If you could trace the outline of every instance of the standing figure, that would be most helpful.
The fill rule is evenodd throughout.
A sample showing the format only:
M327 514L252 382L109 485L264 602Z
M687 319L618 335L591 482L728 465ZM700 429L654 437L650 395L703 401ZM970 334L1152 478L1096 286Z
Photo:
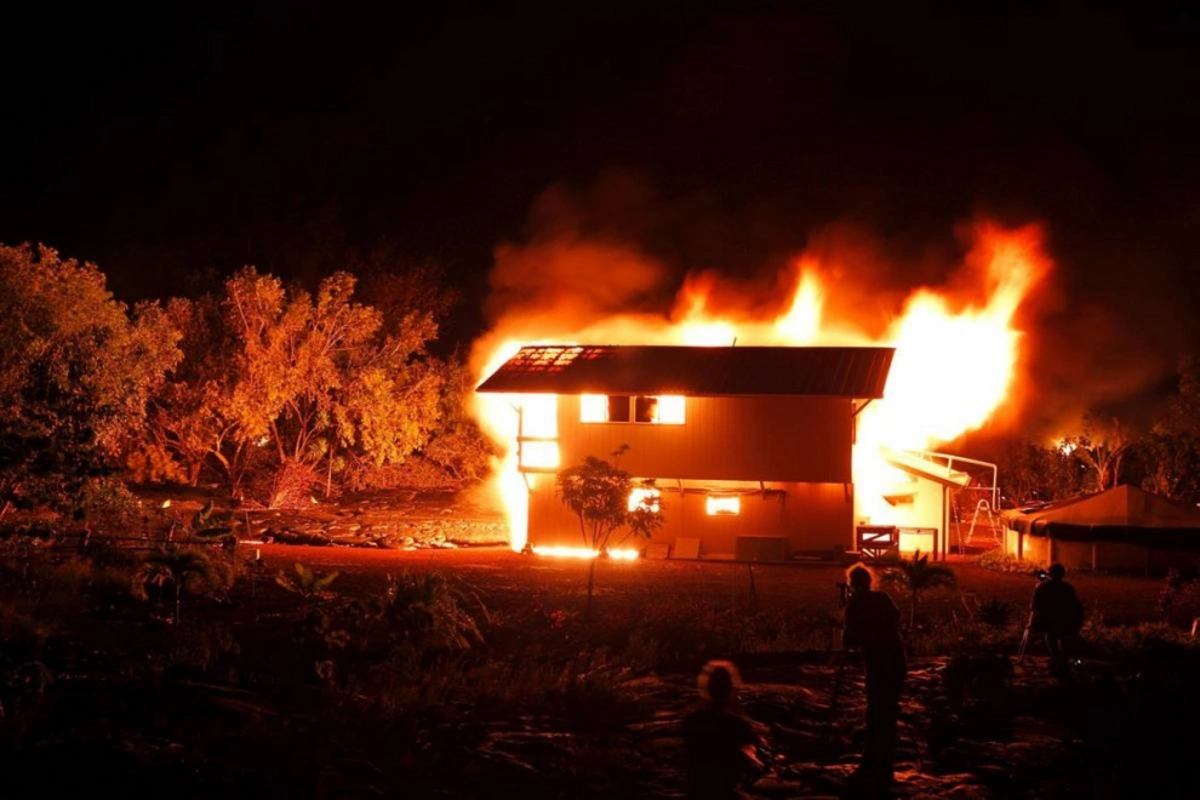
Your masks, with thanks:
M750 720L737 709L735 692L741 681L737 669L731 662L714 660L705 665L697 680L702 698L700 706L686 715L681 722L686 754L687 797L725 800L744 797L739 788L762 765L755 750L761 742Z
M846 649L861 651L865 668L867 700L864 753L852 782L853 795L861 797L886 797L893 781L900 695L907 671L907 661L899 627L900 611L887 592L872 590L872 574L865 566L857 565L848 571L849 596L845 606L843 644Z
M1029 629L1031 633L1043 635L1054 674L1064 678L1069 676L1068 654L1084 622L1084 609L1073 586L1065 580L1065 566L1056 562L1049 567L1045 578L1037 586L1032 595Z

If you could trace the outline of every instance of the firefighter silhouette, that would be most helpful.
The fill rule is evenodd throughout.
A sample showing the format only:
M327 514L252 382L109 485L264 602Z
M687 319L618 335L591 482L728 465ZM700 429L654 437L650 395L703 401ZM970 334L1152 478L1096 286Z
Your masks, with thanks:
M873 576L865 566L857 565L848 570L849 593L844 614L843 645L848 650L861 652L865 670L867 699L864 750L860 764L851 781L849 794L854 797L878 797L887 795L893 780L899 705L899 701L907 670L907 661L899 627L901 612L887 592L872 589Z

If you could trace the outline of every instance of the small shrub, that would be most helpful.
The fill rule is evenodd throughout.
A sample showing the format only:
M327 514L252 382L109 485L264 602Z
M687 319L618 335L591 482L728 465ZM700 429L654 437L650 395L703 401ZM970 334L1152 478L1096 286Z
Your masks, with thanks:
M324 482L322 478L310 464L295 460L289 460L273 469L254 472L247 482L246 494L269 508L276 509L306 508L311 506L314 493L323 490Z
M214 599L226 598L236 576L236 568L231 559L220 558L204 548L168 548L149 554L135 573L132 590L138 599L163 601L165 592L169 590L174 600L174 620L177 624L181 620L182 600L184 595Z
M1001 548L992 548L979 556L976 561L979 566L989 569L1002 572L1031 574L1037 570L1038 566L1032 562L1018 558L1007 553Z
M618 729L624 717L629 711L629 704L620 691L619 684L630 675L629 666L614 660L606 649L582 652L562 670L555 685L546 700L553 713L559 715L568 729L583 732L610 732Z
M744 619L735 619L728 609L722 609L707 603L698 602L692 605L655 605L644 608L636 620L632 620L622 633L617 631L610 639L615 647L619 638L627 642L627 651L636 654L636 662L648 668L670 670L682 668L691 669L694 665L740 648Z
M122 481L112 478L92 478L85 482L79 492L72 515L77 520L85 522L90 530L97 532L114 532L126 530L136 526L141 516L141 503Z
M1179 629L1164 622L1143 623L1132 625L1106 625L1101 619L1089 618L1081 632L1080 651L1100 656L1114 658L1137 658L1147 653L1168 650L1184 651L1200 649L1200 642L1191 639L1189 631Z
M240 647L228 625L218 624L212 625L191 624L176 627L169 639L167 658L167 663L174 668L203 673L207 673L222 665L231 666L231 662L240 654Z
M456 651L467 650L484 640L476 614L486 617L486 609L469 588L462 584L450 580L440 573L428 573L418 576L406 572L389 580L382 617L389 629L406 642L423 651Z
M276 576L276 584L288 591L297 594L311 602L334 599L337 593L329 588L336 579L340 573L336 571L329 572L322 574L316 572L300 562L295 562L294 567L294 577L281 571Z
M921 657L945 657L982 656L1011 651L1017 646L1010 629L999 628L974 621L958 622L951 619L932 619L927 625L912 631L905 637L906 648L911 655Z
M1164 580L1164 584L1157 601L1157 607L1166 622L1178 621L1190 625L1191 620L1200 615L1200 580L1194 570L1182 571L1173 567L1168 570Z
M977 607L974 616L976 621L993 628L1005 628L1012 624L1016 617L1017 612L1014 606L997 598L993 598Z

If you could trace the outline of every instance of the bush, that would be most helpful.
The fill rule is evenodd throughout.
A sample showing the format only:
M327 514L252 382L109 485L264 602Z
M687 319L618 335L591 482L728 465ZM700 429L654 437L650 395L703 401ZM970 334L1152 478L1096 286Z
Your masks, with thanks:
M168 589L174 601L174 622L179 623L181 616L182 598L186 596L225 599L235 580L237 568L233 560L221 557L204 548L167 548L149 554L135 572L131 590L138 599L164 601Z
M974 621L961 622L941 619L932 621L925 627L912 631L905 639L906 647L910 655L922 657L968 657L986 656L1014 651L1019 643L1011 629L998 627Z
M356 459L348 465L342 477L345 488L351 491L362 491L401 488L423 490L441 490L458 488L463 485L463 481L458 480L443 467L428 458L415 454L406 459L404 463L379 465L364 459Z
M1002 572L1032 574L1038 569L1038 565L1024 559L1021 559L1004 552L1002 548L993 548L982 554L975 561L982 567Z
M997 598L993 598L982 604L975 610L974 617L976 621L993 628L1005 628L1012 624L1016 618L1017 612L1014 606Z
M323 482L311 464L296 460L288 460L271 473L269 483L264 487L260 484L253 493L263 498L268 508L276 509L289 508L305 508L311 506L313 494Z
M1096 656L1116 658L1136 658L1151 652L1174 651L1184 652L1200 650L1200 642L1191 638L1190 633L1163 622L1141 623L1134 625L1106 625L1102 619L1093 617L1088 620L1080 634L1080 651Z
M1181 571L1173 567L1168 570L1158 601L1158 608L1166 622L1183 624L1190 626L1193 619L1200 617L1200 580L1194 570Z
M94 478L85 482L80 491L73 515L76 519L86 522L92 531L113 533L127 530L137 525L141 515L141 503L122 481L114 478Z

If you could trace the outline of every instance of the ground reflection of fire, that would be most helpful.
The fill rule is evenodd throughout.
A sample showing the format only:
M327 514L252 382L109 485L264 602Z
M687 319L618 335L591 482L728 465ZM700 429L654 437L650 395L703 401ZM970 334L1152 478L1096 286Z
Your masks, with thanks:
M552 308L504 317L476 346L477 380L481 381L526 344L581 344L727 346L883 345L897 348L883 399L870 404L860 413L853 457L853 473L860 518L886 513L885 488L900 473L881 456L881 450L930 450L984 424L1001 407L1016 398L1022 335L1014 326L1019 307L1051 267L1038 226L1007 230L985 223L975 229L974 247L954 278L954 290L923 287L911 292L883 335L870 336L852 319L826 319L826 305L835 288L822 279L824 265L807 254L796 263L791 298L782 311L764 318L720 310L723 301L714 282L698 276L684 282L671 315L609 314L599 321L578 325L577 306L566 302L560 312ZM476 412L484 427L501 447L511 448L518 435L518 419L525 420L524 436L554 439L553 397L476 395ZM527 542L527 504L530 481L554 480L552 475L518 473L516 451L504 454L493 483L507 510L513 549L522 550ZM547 466L556 466L557 446L547 441L544 453L525 453ZM595 556L590 550L554 549L553 555ZM610 554L630 558L632 551L620 550Z

